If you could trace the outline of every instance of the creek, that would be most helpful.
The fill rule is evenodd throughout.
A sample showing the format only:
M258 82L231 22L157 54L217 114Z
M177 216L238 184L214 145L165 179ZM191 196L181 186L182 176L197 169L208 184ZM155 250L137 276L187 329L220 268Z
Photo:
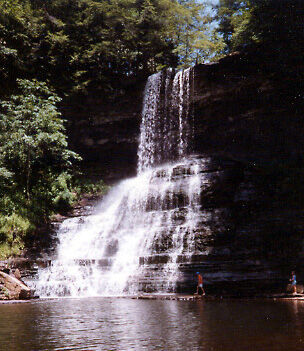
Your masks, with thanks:
M304 346L304 301L242 300L184 301L138 300L122 298L94 298L78 299L67 299L41 300L22 304L0 305L0 350L29 350L68 350L141 351L168 350L233 351L254 351L258 350L277 351L302 351Z

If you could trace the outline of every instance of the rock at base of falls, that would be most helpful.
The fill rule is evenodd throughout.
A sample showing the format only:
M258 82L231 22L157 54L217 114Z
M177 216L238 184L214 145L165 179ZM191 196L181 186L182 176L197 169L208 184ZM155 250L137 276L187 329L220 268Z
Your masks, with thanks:
M33 297L34 293L35 292L31 289L24 283L20 280L20 274L19 270L16 270L15 275L11 275L2 271L0 271L0 300L18 300L29 299Z

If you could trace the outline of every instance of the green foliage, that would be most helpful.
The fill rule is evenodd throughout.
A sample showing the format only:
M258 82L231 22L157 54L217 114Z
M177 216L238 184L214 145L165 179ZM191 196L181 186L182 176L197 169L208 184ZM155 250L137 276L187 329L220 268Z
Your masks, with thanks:
M15 213L0 217L0 242L5 241L11 245L15 242L20 243L20 238L24 237L29 232L35 228L33 226L28 219L26 219Z
M62 172L56 179L53 183L52 186L53 203L57 211L64 211L70 208L75 200L76 198L75 194L71 189L71 184L72 176L66 172Z
M50 81L61 93L68 94L86 93L91 90L98 90L106 94L111 94L117 87L115 80L123 81L128 76L146 75L154 71L157 65L171 65L176 63L176 56L173 52L173 42L170 36L173 30L175 18L171 0L114 0L110 2L94 0L56 0L52 1L36 0L31 2L15 0L9 7L6 1L0 0L0 8L4 7L6 16L0 17L0 35L5 43L9 43L9 49L18 51L18 58L24 72L30 73L34 68L36 78L45 81ZM23 41L19 43L21 36Z
M211 27L212 17L206 10L206 6L202 3L195 0L180 0L177 10L177 30L175 35L175 39L177 43L176 49L174 50L178 55L180 63L180 68L188 67L194 64L216 59L223 48L223 41Z
M25 218L20 215L21 214L13 213L10 215L4 215L0 214L0 259L4 259L11 255L18 255L24 247L24 238L35 229L35 227L28 218Z
M172 31L174 17L170 1L164 0L149 0L137 1L131 0L104 2L88 0L73 1L71 7L71 1L56 1L49 3L46 7L49 21L45 24L48 34L43 36L39 51L39 60L43 57L45 74L54 79L56 73L62 72L63 65L66 69L60 79L65 85L64 89L69 88L71 93L86 93L91 90L103 92L107 97L120 89L121 82L130 77L146 76L155 70L158 65L174 65L177 60L176 56L172 53L173 45L170 35ZM54 27L54 20L59 21L64 25ZM60 81L53 84L59 85Z
M264 47L267 51L272 50L279 60L294 62L303 63L304 45L304 24L303 20L304 8L304 2L301 0L286 1L288 0L252 0L252 5L251 18L247 30L249 39L254 40L254 39Z
M289 55L293 55L295 59L303 59L304 27L303 22L304 2L301 0L235 0L220 0L217 17L219 21L218 32L222 34L224 40L226 45L226 52L243 49L249 46L258 46L283 58Z
M124 92L124 86L135 79L144 79L150 74L166 66L176 67L179 63L184 66L213 57L221 45L221 39L208 29L211 16L204 12L204 7L198 0L113 0L109 1L91 0L55 0L51 1L39 0L0 0L0 59L4 62L1 77L5 87L3 92L14 86L14 82L17 77L29 77L48 82L63 96L76 96L93 92L111 100Z
M241 0L220 0L218 7L217 19L219 20L218 32L222 34L226 47L225 49L226 53L237 49L243 43L248 43L247 39L244 39L247 28L249 23L251 11L252 9L250 0L243 1Z
M16 252L23 246L23 238L35 230L35 226L47 221L50 214L54 211L60 211L71 205L73 198L69 183L71 178L70 173L73 161L80 159L78 155L68 149L64 126L56 105L60 100L57 95L51 92L46 84L35 80L18 80L18 93L11 96L9 100L1 100L0 105L0 242L2 244L2 252Z
M1 163L14 177L20 189L25 191L27 199L30 200L32 195L36 190L36 184L39 183L39 188L48 186L53 177L60 174L63 170L71 166L71 160L77 159L77 155L71 151L67 149L67 143L62 120L56 108L56 103L61 100L47 88L46 83L41 83L36 81L18 80L20 91L18 95L12 95L9 101L2 101L0 105L2 112L0 115L0 141Z
M77 178L74 183L73 186L73 190L77 196L79 198L82 194L95 195L103 195L108 191L110 187L109 186L105 184L103 180L95 181L95 182L89 179L79 178Z
M0 0L0 60L1 64L0 69L0 81L1 79L0 95L6 94L15 84L16 78L21 76L27 70L30 65L29 58L33 49L33 39L37 32L37 22L30 5L30 1L10 0Z

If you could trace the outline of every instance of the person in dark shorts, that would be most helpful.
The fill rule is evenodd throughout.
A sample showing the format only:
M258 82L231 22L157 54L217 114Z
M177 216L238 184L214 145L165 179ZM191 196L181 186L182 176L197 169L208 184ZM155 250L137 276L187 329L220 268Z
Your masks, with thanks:
M200 291L200 295L205 295L205 292L203 286L203 279L201 274L199 273L201 272L196 272L197 278L197 287L196 294L199 294L199 290Z

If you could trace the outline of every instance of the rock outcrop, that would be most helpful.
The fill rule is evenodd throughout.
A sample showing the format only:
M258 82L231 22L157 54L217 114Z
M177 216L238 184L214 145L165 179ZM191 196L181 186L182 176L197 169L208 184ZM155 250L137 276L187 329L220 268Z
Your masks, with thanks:
M258 51L245 54L237 54L231 55L214 64L208 65L196 65L195 70L194 106L195 120L195 150L204 153L215 153L246 162L270 162L274 160L303 160L302 152L304 144L302 116L303 101L299 78L296 73L304 67L293 67L294 75L286 71L279 71L275 64L277 59L264 57Z
M280 293L286 290L291 269L296 269L299 282L303 279L304 252L303 247L303 236L299 228L300 224L303 219L303 212L295 209L284 209L276 204L273 197L268 193L269 182L263 184L255 168L249 169L244 163L220 157L216 158L208 158L208 165L202 173L200 212L201 218L197 225L193 239L195 249L190 255L186 248L177 258L180 272L177 282L177 292L188 292L195 291L196 277L196 272L200 271L203 275L208 293L227 295L255 295L263 293ZM167 235L163 235L163 239L155 249L155 254L139 259L144 272L141 281L141 289L148 292L160 290L166 285L166 273L170 259L170 230ZM176 218L177 223L181 224L183 220L181 207ZM178 194L182 202L183 194Z
M74 105L69 102L62 106L62 112L64 116L68 121L67 130L71 147L83 157L85 165L85 172L93 178L100 179L100 174L107 183L116 181L136 174L137 153L143 93L145 82L136 82L132 88L124 98L119 98L115 101L106 103L95 97L90 96Z
M0 271L0 300L10 300L29 299L33 297L33 290L32 290L24 283L20 280L21 276L19 272L19 270L15 270L15 275L11 275L2 271Z
M192 105L194 138L192 150L198 157L212 159L209 169L205 171L210 179L210 185L202 190L201 205L207 219L196 232L196 252L190 257L183 254L178 257L181 275L178 281L178 291L194 290L195 283L195 273L198 269L205 278L207 291L218 293L255 294L262 291L281 291L286 289L290 270L296 270L299 282L304 280L304 187L301 180L304 175L303 149L304 145L304 126L302 118L303 101L299 90L297 73L304 67L293 67L295 74L280 72L275 61L263 59L263 54L253 53L231 55L214 64L198 65L194 68L194 80ZM136 171L137 153L143 85L135 88L131 98L106 107L99 105L97 101L83 102L90 107L72 118L73 111L65 111L65 117L69 117L71 144L95 170L95 174L113 181L133 175ZM165 250L161 243L153 256L139 258L140 263L148 268L141 282L144 291L153 291L161 281L157 274L167 262Z
M255 51L246 53L235 53L213 64L202 64L194 67L194 83L192 107L194 114L194 130L195 136L193 151L205 155L221 155L225 157L243 161L248 164L272 162L276 160L284 160L303 161L302 151L304 146L304 129L302 121L303 100L299 76L304 67L289 67L283 71L275 57L264 57L263 53ZM136 174L137 152L139 140L142 103L145 82L137 82L124 98L120 98L107 104L91 96L81 102L74 109L70 103L62 109L63 115L68 121L68 130L71 147L82 155L86 164L86 172L115 181Z

